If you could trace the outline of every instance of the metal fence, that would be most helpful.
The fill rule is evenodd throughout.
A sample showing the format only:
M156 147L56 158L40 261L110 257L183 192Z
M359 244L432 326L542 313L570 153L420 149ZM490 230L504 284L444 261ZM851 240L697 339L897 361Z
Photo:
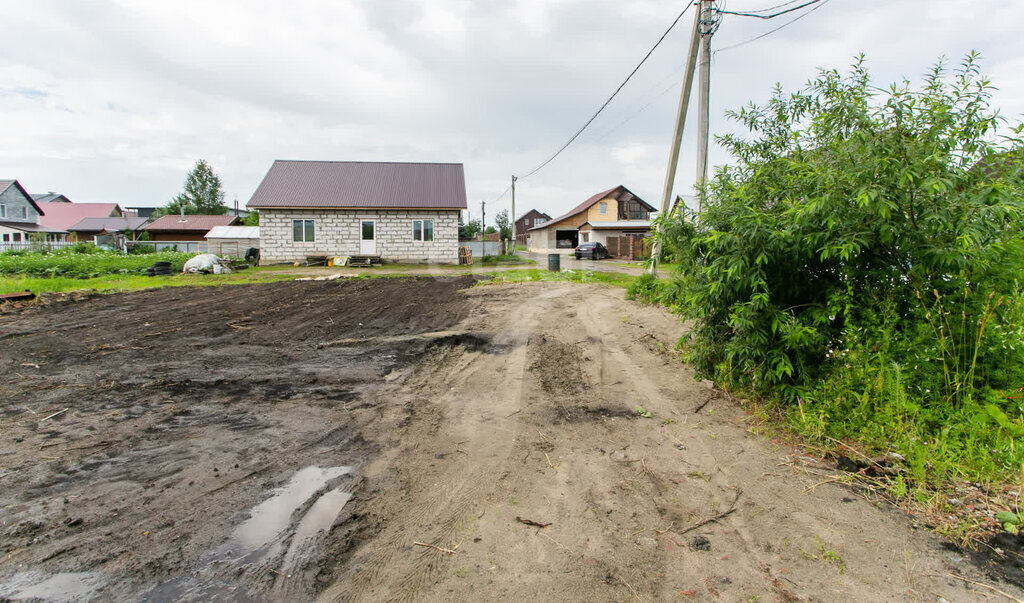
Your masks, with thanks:
M209 250L209 244L205 241L134 241L128 243L129 247L142 246L147 246L152 247L157 251L178 251L192 253L207 253Z
M36 251L45 250L49 251L71 247L76 244L74 242L60 241L61 242L51 241L22 241L18 242L0 241L0 252L17 250L30 251Z
M496 241L460 241L459 246L469 247L473 258L479 258L484 256L484 255L495 256L499 255L500 249L500 244Z

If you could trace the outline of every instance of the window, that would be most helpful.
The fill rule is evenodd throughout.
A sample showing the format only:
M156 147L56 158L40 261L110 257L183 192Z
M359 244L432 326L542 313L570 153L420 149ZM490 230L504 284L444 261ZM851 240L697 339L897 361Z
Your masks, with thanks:
M0 204L0 219L6 218L7 216L7 206L4 204Z
M10 234L6 234L6 233L2 235L2 238L3 242L9 242L10 240Z
M293 242L315 242L314 229L314 220L293 220Z
M539 225L545 223L548 219L539 217L534 220L534 225Z
M424 241L428 242L434 240L433 233L433 220L412 220L412 233L414 241Z
M16 242L20 242L21 240L21 233L14 233L13 236L13 241Z
M27 211L27 207L23 206L21 208L21 218L23 219L27 219L28 217Z
M608 207L606 202L600 202L599 205L599 213L602 215L606 215Z

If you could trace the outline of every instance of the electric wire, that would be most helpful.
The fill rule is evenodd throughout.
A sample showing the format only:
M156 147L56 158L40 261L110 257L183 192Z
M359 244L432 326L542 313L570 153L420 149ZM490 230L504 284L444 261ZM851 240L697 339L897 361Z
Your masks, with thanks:
M751 13L763 13L772 11L781 8L803 1L804 0L790 0L784 3L761 9L752 9L745 12Z
M568 141L556 152L546 160L523 176L518 177L518 180L526 179L538 172L554 160L580 136L583 132L603 111L626 85L659 46L693 4L689 2L681 13L677 16L670 26L659 38L643 58L605 102L600 107Z
M763 12L761 11L741 12L733 11L719 10L718 12L722 14L751 17L765 20L770 19L793 12L819 2L822 0L811 0L799 5L782 11L767 15L757 14L757 12Z
M809 15L833 0L821 0L818 4L806 12L801 14L781 25L773 29L745 41L718 49L713 52L716 55L721 52L734 49L751 43L764 38L776 32Z

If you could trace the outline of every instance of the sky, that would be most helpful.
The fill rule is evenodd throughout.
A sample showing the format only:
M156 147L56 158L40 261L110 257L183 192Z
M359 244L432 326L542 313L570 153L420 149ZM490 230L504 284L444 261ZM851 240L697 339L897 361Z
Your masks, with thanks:
M115 202L125 206L162 206L181 191L186 175L199 158L207 160L223 181L227 204L244 206L275 159L463 162L471 217L478 217L484 201L488 220L511 204L506 190L513 174L527 174L551 156L599 108L687 4L677 0L179 0L171 3L146 0L0 0L6 28L0 43L0 179L15 178L32 193L60 191L76 202ZM767 100L776 82L788 91L798 90L822 68L844 68L862 51L878 86L908 78L914 83L943 55L954 65L971 49L983 54L982 70L998 88L993 102L1012 123L1024 120L1024 3L1002 0L823 0L805 17L764 38L733 49L726 48L771 30L808 9L769 21L726 15L714 37L711 83L711 133L740 132L724 111ZM516 214L535 208L557 216L595 193L622 184L653 205L659 206L692 18L689 11L631 81L574 144L542 170L516 184ZM696 97L694 93L674 188L675 194L692 194L695 172ZM784 0L730 0L722 5L733 12L767 8ZM709 154L712 166L728 163L729 156L713 142Z

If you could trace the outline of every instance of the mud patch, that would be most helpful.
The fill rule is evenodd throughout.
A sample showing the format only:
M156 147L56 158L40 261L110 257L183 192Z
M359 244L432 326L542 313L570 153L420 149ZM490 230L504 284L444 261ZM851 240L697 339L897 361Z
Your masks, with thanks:
M39 572L25 572L16 574L4 584L0 584L0 597L14 601L29 600L41 600L53 602L67 602L87 600L103 586L103 577L91 572L69 572L48 576Z
M576 344L565 343L549 335L541 335L530 340L532 359L528 369L538 377L542 389L546 392L558 396L570 396L580 394L589 387L582 370L583 354L581 347Z
M600 421L612 418L618 418L635 419L639 417L636 411L625 407L606 405L591 406L580 404L562 404L554 407L553 422L558 423L576 423Z

